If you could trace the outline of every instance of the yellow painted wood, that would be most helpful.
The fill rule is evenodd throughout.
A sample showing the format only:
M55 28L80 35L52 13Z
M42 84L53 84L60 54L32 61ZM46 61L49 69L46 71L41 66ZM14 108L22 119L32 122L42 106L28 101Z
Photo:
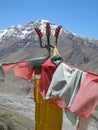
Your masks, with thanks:
M62 130L62 120L63 116L62 109L57 106L56 105L51 103L48 101L43 99L43 98L39 92L37 88L37 87L39 83L40 79L35 78L37 79L35 79L34 90L34 95L35 105L36 103L35 108L35 130Z

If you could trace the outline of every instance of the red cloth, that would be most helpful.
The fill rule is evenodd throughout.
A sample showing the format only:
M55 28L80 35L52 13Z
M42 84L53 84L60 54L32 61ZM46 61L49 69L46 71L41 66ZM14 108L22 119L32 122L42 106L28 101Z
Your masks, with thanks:
M48 99L48 101L63 109L67 109L66 106L67 106L65 101L62 99L58 97L52 99Z
M43 65L42 63L42 68L41 79L38 86L38 89L42 96L45 97L47 91L49 87L50 83L52 79L52 76L57 67L56 65L52 63L50 59L48 59Z
M29 67L28 63L26 62L20 62L17 64L16 65L13 69L16 76L25 80L30 81L32 78L33 73L33 71L34 73L33 68Z
M5 75L6 74L15 66L14 62L13 64L9 64L3 65L3 69Z
M84 117L85 118L89 117L89 116L96 107L98 104L98 75L96 75L92 73L87 73L83 81L79 90L73 103L70 109L70 111L75 113L79 115L80 116Z
M14 63L3 65L3 70L6 75L11 69L12 69L17 77L24 79L24 80L29 81L32 79L32 75L34 71L33 72L33 68L29 67L29 64L26 62L17 62L19 63Z
M40 81L38 86L37 86L39 91L44 98L46 94L50 85L52 78L53 75L57 67L57 65L53 63L52 63L51 59L49 59L43 64L42 65L41 80ZM59 98L53 99L48 99L49 102L53 103L58 106L62 108L65 108L66 104L63 100L58 97Z

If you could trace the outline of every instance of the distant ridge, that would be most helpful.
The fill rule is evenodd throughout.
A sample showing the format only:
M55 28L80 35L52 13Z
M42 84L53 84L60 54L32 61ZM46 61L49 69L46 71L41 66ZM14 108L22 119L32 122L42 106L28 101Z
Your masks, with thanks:
M46 40L45 31L46 23L49 22L51 26L51 34L52 32L51 39L51 44L54 44L55 40L54 39L54 32L56 28L59 25L56 25L47 20L41 20L37 21L32 21L25 25L19 25L13 26L3 30L0 30L0 62L10 62L24 60L30 59L42 56L47 56L47 50L45 49L40 48L39 44L39 40L37 35L34 29L35 27L39 27L43 33L44 34L43 39L43 44L46 44ZM82 69L84 69L88 71L91 71L95 73L98 73L98 40L94 39L90 39L86 37L82 37L66 30L62 27L62 29L61 29L58 41L58 48L64 60L69 63Z

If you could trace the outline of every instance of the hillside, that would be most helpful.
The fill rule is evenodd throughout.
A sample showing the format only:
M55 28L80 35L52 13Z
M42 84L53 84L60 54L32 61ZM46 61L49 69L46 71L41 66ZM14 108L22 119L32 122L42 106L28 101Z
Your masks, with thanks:
M47 44L46 40L45 31L46 23L49 21L43 20L38 20L40 21L31 22L23 26L23 25L12 26L12 27L0 31L0 62L12 62L16 61L27 60L38 57L43 56L47 56L47 50L45 49L40 48L39 41L38 37L34 29L36 27L40 28L43 33L43 44ZM97 70L98 62L98 40L86 38L86 37L84 38L74 34L66 30L62 27L58 40L58 48L62 56L65 61L82 69L82 68L86 70L87 71L91 71L95 73L98 73L98 68ZM54 36L54 32L57 26L57 25L50 23L51 27L51 44L54 45L55 41Z

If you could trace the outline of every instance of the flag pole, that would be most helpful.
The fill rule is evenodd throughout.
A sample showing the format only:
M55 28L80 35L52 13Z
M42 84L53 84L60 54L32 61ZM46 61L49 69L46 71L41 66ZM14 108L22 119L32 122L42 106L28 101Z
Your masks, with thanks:
M34 93L35 109L35 130L62 130L62 123L63 113L62 109L55 105L56 104L51 103L43 98L43 97L38 90L38 86L41 80L42 73L40 72L42 71L41 66L39 70L35 65L35 72L34 89ZM51 48L54 48L54 46L50 44L50 40L51 30L50 25L48 22L46 25L46 31L47 43L44 47L42 43L42 34L40 29L36 28L35 30L37 33L40 40L40 47L42 48L46 48L48 50L49 56L47 57L50 57L51 53ZM57 29L55 36L56 38L56 43L57 45L57 40L59 32Z

